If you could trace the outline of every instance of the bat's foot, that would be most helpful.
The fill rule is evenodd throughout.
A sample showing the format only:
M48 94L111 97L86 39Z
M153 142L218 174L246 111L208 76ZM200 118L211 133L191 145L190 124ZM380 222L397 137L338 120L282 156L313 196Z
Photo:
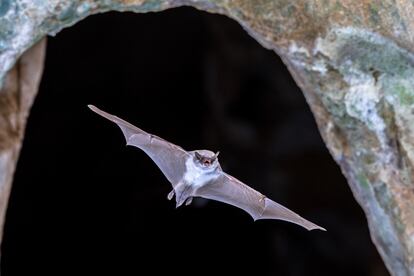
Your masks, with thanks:
M190 197L186 200L185 205L187 206L191 204L193 199L194 198Z
M174 197L175 193L174 189L167 195L167 199L170 200Z

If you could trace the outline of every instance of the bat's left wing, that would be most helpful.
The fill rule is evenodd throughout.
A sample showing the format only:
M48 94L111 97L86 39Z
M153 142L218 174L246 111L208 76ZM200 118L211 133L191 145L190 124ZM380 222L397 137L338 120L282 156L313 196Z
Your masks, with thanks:
M219 201L238 207L244 210L252 216L254 220L265 219L276 219L283 220L297 224L309 230L317 229L324 230L325 229L301 217L297 214L283 206L275 202L233 177L223 172L219 177L196 190L196 196Z
M172 184L173 188L181 181L186 170L185 162L190 156L190 154L180 147L159 137L146 132L118 117L103 111L92 105L87 106L96 113L117 124L121 129L125 137L127 144L137 147L144 151L158 166L166 177Z

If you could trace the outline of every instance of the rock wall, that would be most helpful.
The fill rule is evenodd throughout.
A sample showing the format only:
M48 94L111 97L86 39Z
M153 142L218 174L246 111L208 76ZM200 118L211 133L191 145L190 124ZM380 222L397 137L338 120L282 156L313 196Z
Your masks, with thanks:
M4 78L3 86L0 91L0 238L2 234L8 199L10 194L13 175L19 154L23 138L27 118L34 99L37 93L42 73L46 47L46 39L43 39L23 54Z

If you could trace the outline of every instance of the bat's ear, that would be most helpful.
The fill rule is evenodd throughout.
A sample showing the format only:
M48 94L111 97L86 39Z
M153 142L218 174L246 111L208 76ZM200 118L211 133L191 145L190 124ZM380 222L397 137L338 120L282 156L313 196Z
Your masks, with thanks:
M214 160L215 159L219 156L220 152L221 151L217 151L214 156Z
M198 160L201 160L202 158L202 156L196 151L195 150L195 155Z

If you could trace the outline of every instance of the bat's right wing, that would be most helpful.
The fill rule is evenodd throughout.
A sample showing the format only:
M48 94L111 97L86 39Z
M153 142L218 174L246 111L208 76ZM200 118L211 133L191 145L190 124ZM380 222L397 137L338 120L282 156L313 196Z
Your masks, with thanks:
M124 134L127 144L140 148L142 150L154 161L174 187L181 181L186 170L185 162L189 158L190 154L180 147L161 138L154 135L150 134L119 118L118 117L105 112L92 105L88 105L89 108L98 114L118 125Z
M219 201L238 207L244 210L252 216L254 220L265 219L276 219L283 220L297 224L309 230L317 229L324 230L325 229L301 217L297 214L283 206L275 202L233 177L223 172L218 178L199 188L196 192L196 196Z

